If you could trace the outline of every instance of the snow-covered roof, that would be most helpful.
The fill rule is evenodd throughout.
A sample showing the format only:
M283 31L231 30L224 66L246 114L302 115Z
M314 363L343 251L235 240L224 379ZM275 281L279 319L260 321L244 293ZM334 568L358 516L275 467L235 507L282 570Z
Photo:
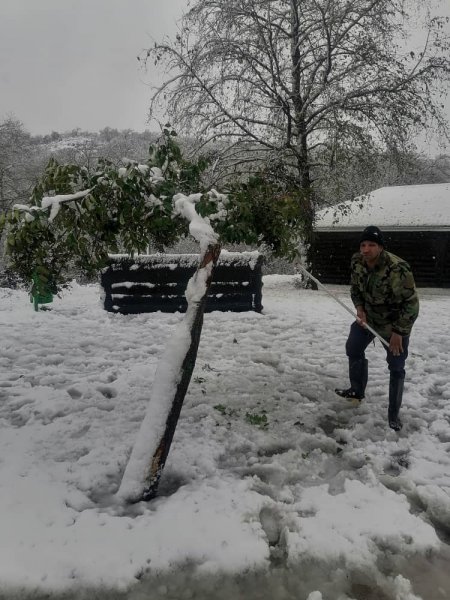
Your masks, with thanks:
M383 187L371 192L366 196L342 204L339 210L335 207L331 207L318 212L315 229L319 231L329 231L338 230L343 231L359 230L369 225L378 225L381 229L406 230L427 230L450 229L450 183Z

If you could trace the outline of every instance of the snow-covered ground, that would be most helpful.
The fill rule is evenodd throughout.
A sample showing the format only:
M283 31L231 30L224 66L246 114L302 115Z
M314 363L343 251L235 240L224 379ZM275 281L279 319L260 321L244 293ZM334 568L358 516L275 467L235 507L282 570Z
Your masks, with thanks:
M114 497L145 411L158 358L182 315L157 313L133 316L113 315L102 310L98 286L75 286L52 304L52 311L35 313L24 292L0 288L0 598L79 598L271 600L438 600L450 598L449 549L450 517L450 296L441 291L421 290L421 314L412 334L402 415L405 425L400 435L387 428L387 371L381 344L369 347L370 375L367 399L357 408L334 396L333 387L347 383L344 345L351 317L324 293L295 288L292 276L266 276L263 294L264 313L207 313L198 360L160 486L160 497L148 504L122 506ZM339 297L348 302L348 291L340 288Z

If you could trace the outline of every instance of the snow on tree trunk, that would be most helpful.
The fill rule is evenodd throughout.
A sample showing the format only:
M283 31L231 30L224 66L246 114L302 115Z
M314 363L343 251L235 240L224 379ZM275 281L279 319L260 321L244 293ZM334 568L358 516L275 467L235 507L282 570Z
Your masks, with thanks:
M157 368L149 404L117 494L120 500L131 502L152 499L156 494L161 474L165 464L186 393L188 388L196 360L208 290L211 282L214 267L220 255L220 246L217 240L217 236L207 222L196 213L194 205L201 195L192 195L187 197L179 193L174 199L178 211L190 220L190 232L200 243L201 253L199 267L188 283L186 293L188 304L187 312L171 337Z

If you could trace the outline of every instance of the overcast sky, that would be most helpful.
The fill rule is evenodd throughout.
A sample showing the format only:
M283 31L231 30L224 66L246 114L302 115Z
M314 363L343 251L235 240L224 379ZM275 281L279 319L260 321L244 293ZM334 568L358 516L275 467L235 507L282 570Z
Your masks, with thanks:
M46 134L52 131L67 131L78 127L84 130L96 131L106 126L141 131L148 128L147 114L151 92L150 83L160 76L156 71L142 72L135 57L165 35L173 36L177 28L176 22L187 8L187 0L0 0L0 120L11 113L23 122L27 130L34 134ZM433 0L439 6L438 13L450 16L450 0ZM445 105L450 118L450 98Z
M142 71L136 58L139 53L164 35L176 33L176 22L186 8L188 0L0 0L0 119L11 113L23 122L26 128L33 134L70 130L77 127L94 131L109 126L121 129L130 128L140 131L148 127L146 120L151 92L149 85L153 75Z

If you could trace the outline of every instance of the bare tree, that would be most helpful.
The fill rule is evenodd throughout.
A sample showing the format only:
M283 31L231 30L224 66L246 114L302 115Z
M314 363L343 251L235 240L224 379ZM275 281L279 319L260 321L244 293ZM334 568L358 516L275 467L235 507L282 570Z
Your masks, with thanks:
M171 122L181 133L198 137L203 148L215 144L217 177L234 172L250 171L263 162L283 170L283 177L291 177L292 185L310 191L305 208L312 225L317 191L321 179L336 176L335 194L339 195L339 177L341 166L364 152L366 161L372 152L403 151L417 130L431 125L445 132L447 125L440 111L436 92L443 89L450 73L449 46L442 19L427 17L424 23L426 35L420 51L413 47L408 35L410 13L422 6L422 2L395 0L195 0L183 18L177 39L157 44L147 52L146 58L165 65L171 75L155 92L150 111L153 115L163 105Z
M32 160L32 151L29 133L25 129L22 123L13 116L9 116L0 121L0 211L6 211L14 202L25 201L29 194L34 183L29 176L29 165Z
M348 156L346 161L341 160L339 164L339 170L331 173L329 177L323 177L316 181L315 188L320 198L330 198L329 204L336 205L335 199L345 198L352 199L358 196L362 196L373 190L386 186L429 184L450 182L450 157L444 154L432 157L412 151L397 152L393 150L389 152L369 153L362 151L357 154Z

